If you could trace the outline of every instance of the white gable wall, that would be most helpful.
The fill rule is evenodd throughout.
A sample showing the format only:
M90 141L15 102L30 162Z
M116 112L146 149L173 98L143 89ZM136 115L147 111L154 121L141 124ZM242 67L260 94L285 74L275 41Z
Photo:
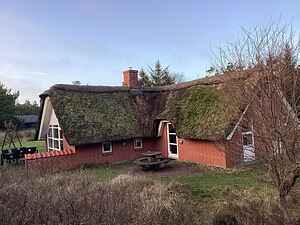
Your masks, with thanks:
M39 140L44 139L45 139L48 131L49 125L59 125L59 123L55 113L49 97L46 97L44 104L42 116L40 124L39 134L38 138Z
M50 118L50 124L49 122L48 126L51 125L59 125L58 120L54 111L52 107Z

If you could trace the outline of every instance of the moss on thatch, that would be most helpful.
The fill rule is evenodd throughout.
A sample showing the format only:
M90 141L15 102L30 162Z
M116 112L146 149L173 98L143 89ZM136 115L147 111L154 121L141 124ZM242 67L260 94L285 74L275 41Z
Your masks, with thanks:
M207 140L218 140L224 138L227 132L231 130L233 125L241 114L243 107L240 101L234 102L233 99L237 99L241 92L240 88L242 84L249 76L240 77L235 74L226 74L197 80L170 86L145 89L130 89L123 87L93 86L59 85L55 85L42 95L42 99L49 96L61 126L69 143L75 145L96 143L107 141L121 140L138 137L155 137L157 132L158 124L158 120L168 120L174 123L179 137Z
M131 98L127 95L119 93L83 93L75 92L55 91L51 97L51 101L52 103L60 123L70 143L77 143L77 144L89 142L98 142L102 140L129 138L138 136L139 130L134 104Z
M160 110L160 95L156 93L143 94L139 93L133 93L129 91L103 92L87 92L68 90L62 90L54 86L46 95L49 96L60 124L70 144L77 144L98 143L104 141L122 140L137 137L154 137L154 123L157 115Z
M168 101L164 112L160 116L173 122L176 127L178 135L181 137L198 139L213 140L219 139L224 137L226 128L229 126L236 113L236 107L233 105L229 105L228 96L223 91L211 86L195 86L184 90L176 91L169 95Z

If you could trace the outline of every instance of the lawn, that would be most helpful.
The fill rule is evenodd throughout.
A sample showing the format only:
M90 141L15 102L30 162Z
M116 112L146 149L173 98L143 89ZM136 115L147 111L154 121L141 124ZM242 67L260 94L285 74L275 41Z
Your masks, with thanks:
M269 194L274 191L274 187L269 183L262 180L265 175L261 169L254 168L248 169L230 171L232 170L226 170L210 171L206 173L201 174L197 174L189 176L168 177L169 180L174 180L186 185L190 188L193 196L196 199L202 200L219 199L225 198L227 194L231 192L249 190L260 193Z
M194 199L203 201L220 200L226 198L228 193L245 191L249 191L265 195L269 195L275 192L274 186L268 182L267 183L266 173L264 169L260 167L255 167L236 169L219 169L204 167L196 164L178 162L170 169L176 170L178 166L186 166L195 168L199 167L199 172L193 172L192 174L180 175L173 174L169 175L162 172L132 172L140 169L130 164L124 164L108 166L99 166L85 169L95 175L100 179L104 181L112 179L121 174L129 174L146 176L150 179L157 179L164 183L177 182L183 185L190 190Z
M21 142L22 146L25 147L37 147L38 151L38 152L42 152L46 151L45 144L45 142L43 141L31 141L25 140ZM15 143L16 147L20 147L20 145L18 141L15 141ZM8 144L7 143L4 147L4 149L8 148ZM1 146L2 148L2 144L1 142ZM11 147L13 147L12 144Z

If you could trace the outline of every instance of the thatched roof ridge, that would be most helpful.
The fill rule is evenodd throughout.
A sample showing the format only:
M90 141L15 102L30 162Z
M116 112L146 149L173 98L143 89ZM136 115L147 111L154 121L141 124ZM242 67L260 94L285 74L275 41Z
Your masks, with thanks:
M251 71L244 71L243 73L239 72L227 72L224 74L220 74L212 76L208 76L203 78L167 86L155 87L149 87L138 89L131 89L127 87L123 86L108 86L96 85L79 85L61 84L57 84L53 85L50 89L41 94L41 96L46 95L50 92L54 90L69 91L79 92L92 93L101 93L120 92L143 93L161 92L170 91L174 91L200 85L203 86L215 86L234 80L244 80L253 74Z

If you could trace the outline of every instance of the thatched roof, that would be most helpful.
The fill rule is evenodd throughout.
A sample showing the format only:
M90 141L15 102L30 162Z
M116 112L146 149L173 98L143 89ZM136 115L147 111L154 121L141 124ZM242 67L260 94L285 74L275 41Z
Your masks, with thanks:
M224 75L214 76L170 86L140 89L129 89L125 87L98 86L55 85L41 95L42 100L49 96L60 124L69 143L73 145L96 143L107 141L120 140L137 137L155 137L157 133L158 120L168 120L174 123L179 137L210 140L218 140L224 138L235 122L241 113L241 106L239 102L234 102L231 97L239 92L238 89L249 77L249 73L237 76L233 73L229 73Z

